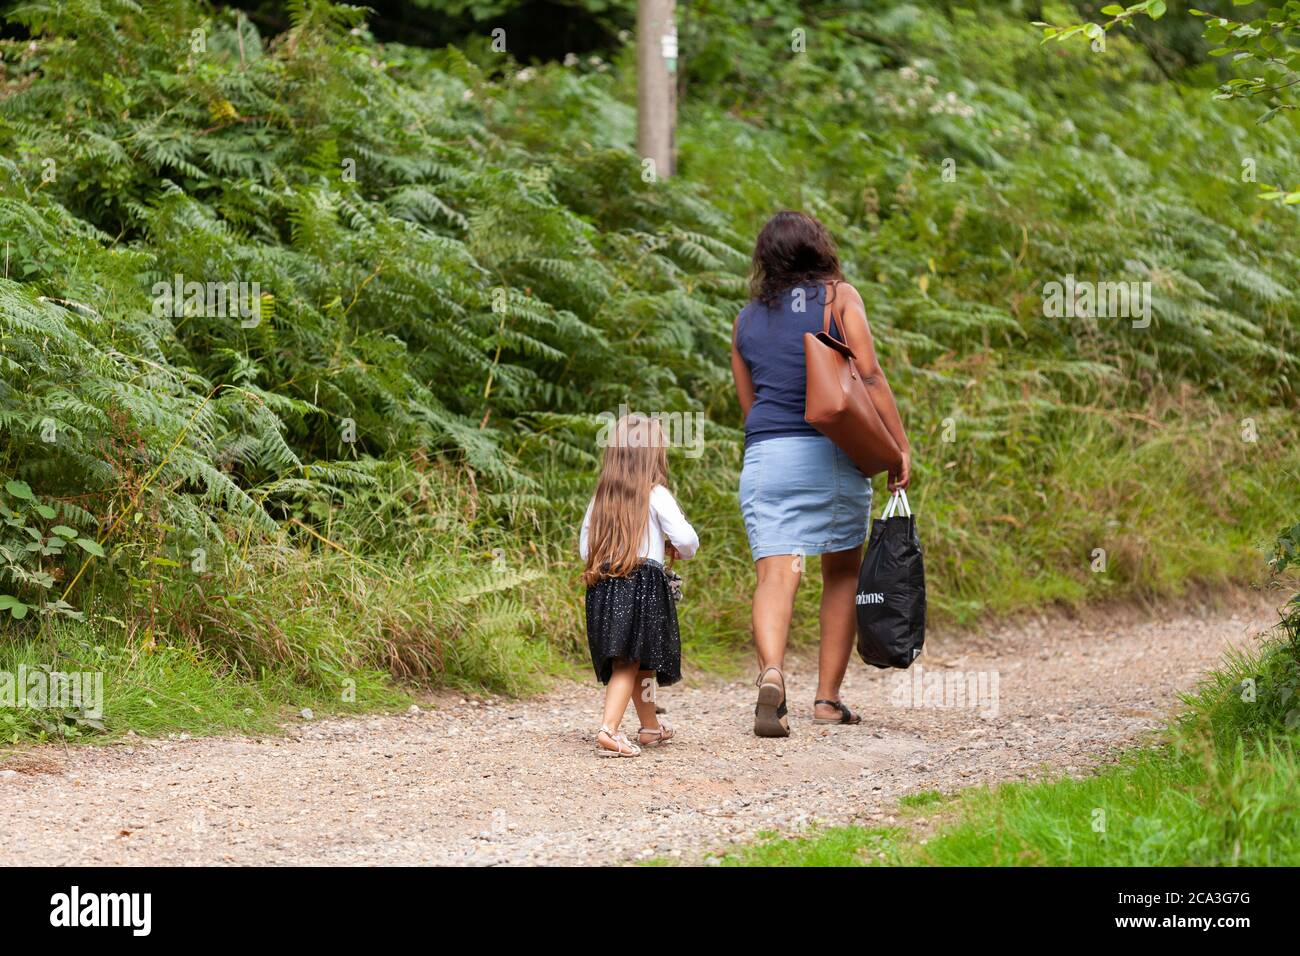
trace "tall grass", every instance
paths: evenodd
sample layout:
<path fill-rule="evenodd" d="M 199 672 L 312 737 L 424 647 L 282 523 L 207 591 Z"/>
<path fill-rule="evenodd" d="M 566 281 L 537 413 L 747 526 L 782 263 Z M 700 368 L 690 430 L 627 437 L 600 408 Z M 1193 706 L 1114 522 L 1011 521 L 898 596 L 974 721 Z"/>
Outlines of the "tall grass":
<path fill-rule="evenodd" d="M 676 491 L 704 542 L 687 575 L 682 627 L 690 664 L 726 667 L 747 640 L 752 571 L 736 504 L 740 422 L 726 365 L 731 321 L 745 299 L 746 252 L 762 220 L 780 206 L 802 206 L 827 221 L 867 309 L 911 435 L 935 623 L 967 624 L 1024 607 L 1116 597 L 1171 597 L 1195 583 L 1245 580 L 1253 548 L 1275 527 L 1300 464 L 1292 375 L 1299 334 L 1292 210 L 1251 207 L 1254 191 L 1235 178 L 1244 146 L 1280 180 L 1297 167 L 1280 119 L 1260 128 L 1177 92 L 1205 80 L 1194 67 L 1170 81 L 1135 44 L 1117 36 L 1106 57 L 1043 45 L 1016 8 L 976 15 L 946 3 L 884 2 L 842 12 L 773 3 L 773 19 L 755 23 L 735 0 L 701 0 L 682 21 L 690 90 L 682 105 L 680 175 L 647 183 L 635 151 L 632 46 L 620 44 L 600 64 L 520 66 L 473 43 L 435 51 L 375 43 L 356 9 L 316 0 L 293 4 L 287 33 L 267 38 L 247 16 L 192 0 L 74 0 L 15 8 L 0 74 L 0 223 L 7 267 L 0 281 L 0 478 L 19 478 L 108 551 L 86 571 L 66 558 L 39 569 L 58 587 L 38 587 L 21 540 L 0 568 L 0 585 L 37 609 L 21 621 L 0 611 L 0 640 L 31 640 L 62 591 L 100 636 L 130 649 L 174 646 L 252 678 L 272 670 L 328 694 L 360 672 L 522 694 L 584 653 L 575 536 L 594 475 L 598 413 L 620 407 L 699 413 L 709 421 L 703 457 L 674 457 Z M 1054 319 L 1044 314 L 1042 285 L 1067 273 L 1152 282 L 1155 320 L 1145 331 L 1111 318 Z M 151 288 L 177 274 L 201 280 L 260 279 L 266 320 L 251 328 L 210 314 L 154 315 Z M 824 40 L 795 57 L 783 27 L 809 22 Z M 816 580 L 801 591 L 795 638 L 811 636 Z M 208 39 L 202 55 L 189 47 L 197 25 Z"/>

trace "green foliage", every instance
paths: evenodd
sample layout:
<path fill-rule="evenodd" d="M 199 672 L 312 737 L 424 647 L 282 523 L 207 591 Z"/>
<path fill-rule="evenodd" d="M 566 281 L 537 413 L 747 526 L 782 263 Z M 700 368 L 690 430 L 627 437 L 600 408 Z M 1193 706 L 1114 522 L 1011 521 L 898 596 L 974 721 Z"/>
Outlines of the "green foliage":
<path fill-rule="evenodd" d="M 197 547 L 226 568 L 241 566 L 249 540 L 284 545 L 287 518 L 315 520 L 322 501 L 366 496 L 376 457 L 410 455 L 456 462 L 490 491 L 493 512 L 507 517 L 536 502 L 538 448 L 589 469 L 596 411 L 631 399 L 653 408 L 683 403 L 691 382 L 719 383 L 727 294 L 717 256 L 736 269 L 744 256 L 713 236 L 686 190 L 651 199 L 634 227 L 603 235 L 555 198 L 550 168 L 495 133 L 480 102 L 497 93 L 460 55 L 395 51 L 380 69 L 352 8 L 300 3 L 290 34 L 269 45 L 246 19 L 184 2 L 154 3 L 147 15 L 128 2 L 80 0 L 24 7 L 13 14 L 39 39 L 7 45 L 1 215 L 10 279 L 0 279 L 1 461 L 53 499 L 78 503 L 82 516 L 104 515 L 118 552 L 115 568 L 157 607 L 159 561 L 174 566 Z M 262 320 L 251 325 L 193 308 L 174 315 L 159 309 L 155 287 L 168 288 L 177 275 L 185 281 L 260 283 Z M 638 182 L 639 167 L 625 150 L 602 161 L 603 191 Z M 649 328 L 634 342 L 620 334 L 629 315 Z"/>
<path fill-rule="evenodd" d="M 80 555 L 83 562 L 105 557 L 105 552 L 97 541 L 62 522 L 79 520 L 75 509 L 39 500 L 25 481 L 5 481 L 0 497 L 0 519 L 4 520 L 0 534 L 0 584 L 6 583 L 19 594 L 0 593 L 0 610 L 16 621 L 24 619 L 32 609 L 43 615 L 62 615 L 78 618 L 82 615 L 62 598 L 53 596 L 56 585 L 67 569 L 67 559 Z"/>
<path fill-rule="evenodd" d="M 706 538 L 691 590 L 717 599 L 682 612 L 692 650 L 728 649 L 745 638 L 751 569 L 734 501 L 740 432 L 727 361 L 731 321 L 744 300 L 748 245 L 765 216 L 786 205 L 814 211 L 837 235 L 847 274 L 861 291 L 913 440 L 937 614 L 962 620 L 1028 603 L 1179 590 L 1190 578 L 1241 579 L 1266 527 L 1277 527 L 1297 461 L 1293 377 L 1300 336 L 1294 208 L 1259 207 L 1238 174 L 1244 149 L 1277 181 L 1297 172 L 1285 120 L 1243 128 L 1162 77 L 1145 53 L 1118 37 L 1106 55 L 1036 42 L 1017 9 L 985 15 L 919 3 L 824 6 L 708 0 L 684 6 L 680 176 L 648 183 L 635 152 L 630 48 L 618 46 L 598 63 L 525 67 L 474 46 L 431 51 L 374 43 L 359 8 L 299 0 L 284 35 L 265 37 L 247 16 L 188 0 L 32 2 L 10 13 L 32 38 L 1 41 L 0 106 L 0 473 L 24 483 L 106 557 L 69 570 L 69 605 L 124 624 L 128 640 L 208 646 L 247 670 L 285 664 L 312 687 L 334 687 L 354 667 L 382 667 L 405 677 L 522 689 L 550 651 L 582 648 L 573 527 L 590 490 L 599 413 L 620 408 L 701 412 L 709 419 L 704 457 L 673 463 L 683 504 Z M 1064 276 L 1152 283 L 1153 324 L 1044 315 L 1043 285 Z M 257 284 L 255 320 L 191 300 L 163 302 L 179 275 L 183 282 Z M 1122 557 L 1108 577 L 1088 572 L 1088 552 L 1108 545 Z M 1244 418 L 1259 424 L 1259 443 L 1240 440 Z"/>
<path fill-rule="evenodd" d="M 518 0 L 409 0 L 413 6 L 432 10 L 441 15 L 456 17 L 468 17 L 480 22 L 492 20 L 520 6 Z M 581 8 L 595 14 L 602 14 L 619 10 L 635 14 L 635 4 L 630 0 L 559 0 L 564 5 Z"/>
<path fill-rule="evenodd" d="M 1280 532 L 1276 544 L 1272 564 L 1275 570 L 1279 573 L 1293 567 L 1300 566 L 1300 523 Z"/>
<path fill-rule="evenodd" d="M 1263 125 L 1281 114 L 1300 110 L 1300 103 L 1294 102 L 1294 91 L 1300 81 L 1300 47 L 1295 40 L 1300 34 L 1300 0 L 1287 0 L 1284 4 L 1268 8 L 1264 15 L 1248 20 L 1239 20 L 1192 8 L 1188 12 L 1192 17 L 1205 19 L 1202 37 L 1209 45 L 1208 56 L 1228 59 L 1235 73 L 1246 73 L 1226 80 L 1220 87 L 1216 98 L 1225 100 L 1246 99 L 1262 100 L 1266 107 L 1256 120 Z M 1100 13 L 1110 19 L 1102 23 L 1087 22 L 1061 27 L 1040 23 L 1044 40 L 1062 41 L 1078 35 L 1097 43 L 1104 43 L 1105 36 L 1114 26 L 1135 29 L 1134 19 L 1142 14 L 1158 21 L 1167 11 L 1165 0 L 1145 0 L 1127 7 L 1114 3 L 1101 8 Z M 1260 198 L 1290 205 L 1300 204 L 1300 190 L 1262 185 Z M 1234 0 L 1234 6 L 1246 6 L 1254 0 Z"/>

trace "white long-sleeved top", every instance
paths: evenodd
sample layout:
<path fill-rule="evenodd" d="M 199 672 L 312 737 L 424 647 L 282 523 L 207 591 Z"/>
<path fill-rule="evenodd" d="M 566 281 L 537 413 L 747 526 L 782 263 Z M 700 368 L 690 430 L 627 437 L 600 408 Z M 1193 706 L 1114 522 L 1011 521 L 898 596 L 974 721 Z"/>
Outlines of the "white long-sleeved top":
<path fill-rule="evenodd" d="M 670 491 L 662 485 L 657 485 L 652 489 L 649 501 L 650 512 L 646 535 L 638 556 L 664 563 L 665 539 L 673 545 L 682 559 L 690 559 L 699 548 L 699 537 L 686 518 Z M 589 548 L 588 538 L 594 498 L 586 510 L 580 533 L 580 554 L 583 560 L 587 560 Z"/>

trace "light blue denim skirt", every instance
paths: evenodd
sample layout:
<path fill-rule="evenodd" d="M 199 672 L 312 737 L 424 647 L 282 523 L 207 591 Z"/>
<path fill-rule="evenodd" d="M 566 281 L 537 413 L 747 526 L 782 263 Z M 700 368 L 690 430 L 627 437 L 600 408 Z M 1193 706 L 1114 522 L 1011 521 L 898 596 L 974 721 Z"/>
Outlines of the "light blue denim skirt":
<path fill-rule="evenodd" d="M 746 450 L 739 486 L 740 506 L 754 560 L 775 555 L 798 554 L 806 556 L 846 550 L 862 545 L 867 534 L 872 498 L 871 482 L 836 445 L 821 435 L 770 438 L 750 445 Z"/>

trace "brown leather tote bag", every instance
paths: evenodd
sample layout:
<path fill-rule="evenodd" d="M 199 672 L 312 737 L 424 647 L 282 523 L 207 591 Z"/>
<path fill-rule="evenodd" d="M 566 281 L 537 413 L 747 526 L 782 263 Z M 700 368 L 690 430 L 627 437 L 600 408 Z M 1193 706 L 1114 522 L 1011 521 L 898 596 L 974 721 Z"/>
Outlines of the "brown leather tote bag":
<path fill-rule="evenodd" d="M 805 420 L 845 452 L 858 468 L 869 477 L 884 472 L 895 472 L 901 467 L 902 457 L 901 450 L 883 422 L 857 369 L 854 353 L 845 342 L 837 340 L 830 334 L 832 285 L 828 284 L 822 332 L 804 334 L 806 370 L 806 401 Z"/>

